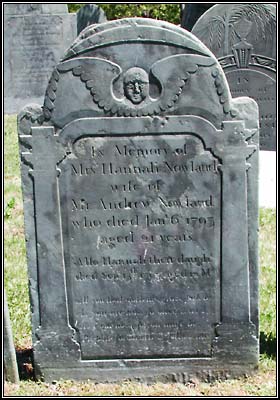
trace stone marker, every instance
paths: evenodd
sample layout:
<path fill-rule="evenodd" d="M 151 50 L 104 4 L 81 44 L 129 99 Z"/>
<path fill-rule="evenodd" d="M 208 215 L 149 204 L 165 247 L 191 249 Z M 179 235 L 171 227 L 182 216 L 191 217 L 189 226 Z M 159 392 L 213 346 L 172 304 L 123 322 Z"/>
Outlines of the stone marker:
<path fill-rule="evenodd" d="M 96 381 L 117 381 L 123 379 L 154 380 L 185 382 L 195 377 L 208 380 L 251 373 L 258 364 L 258 111 L 255 100 L 247 98 L 232 99 L 222 68 L 211 52 L 189 32 L 170 23 L 144 18 L 120 19 L 91 27 L 71 46 L 54 70 L 48 85 L 43 109 L 35 105 L 26 106 L 18 115 L 28 264 L 32 310 L 33 342 L 36 375 L 48 381 L 55 379 L 92 379 Z"/>
<path fill-rule="evenodd" d="M 192 29 L 192 33 L 198 37 L 215 55 L 218 59 L 225 72 L 233 97 L 244 96 L 249 96 L 256 100 L 259 106 L 260 124 L 260 150 L 276 150 L 276 8 L 272 5 L 259 3 L 255 4 L 247 4 L 223 4 L 216 5 L 203 14 Z"/>
<path fill-rule="evenodd" d="M 181 27 L 190 31 L 193 27 L 196 22 L 202 14 L 203 14 L 211 7 L 216 3 L 187 3 L 189 4 L 185 4 L 182 12 L 181 21 Z"/>
<path fill-rule="evenodd" d="M 6 3 L 4 5 L 4 14 L 7 15 L 26 15 L 33 14 L 31 15 L 46 14 L 64 14 L 68 13 L 68 9 L 67 4 L 58 4 L 54 3 L 50 4 L 28 3 L 14 3 L 10 4 Z"/>
<path fill-rule="evenodd" d="M 15 383 L 19 383 L 19 378 L 18 367 L 16 357 L 16 353 L 14 345 L 13 336 L 8 305 L 6 297 L 5 290 L 4 291 L 4 376 L 5 380 Z"/>
<path fill-rule="evenodd" d="M 53 69 L 66 49 L 73 41 L 76 37 L 76 14 L 68 14 L 66 4 L 15 4 L 4 4 L 3 8 L 4 12 L 4 113 L 17 113 L 28 102 L 33 102 L 42 104 L 44 99 L 45 89 Z"/>
<path fill-rule="evenodd" d="M 85 28 L 90 25 L 100 23 L 108 21 L 107 20 L 106 16 L 102 8 L 94 4 L 87 4 L 82 7 L 81 7 L 77 13 L 77 34 L 78 34 Z"/>

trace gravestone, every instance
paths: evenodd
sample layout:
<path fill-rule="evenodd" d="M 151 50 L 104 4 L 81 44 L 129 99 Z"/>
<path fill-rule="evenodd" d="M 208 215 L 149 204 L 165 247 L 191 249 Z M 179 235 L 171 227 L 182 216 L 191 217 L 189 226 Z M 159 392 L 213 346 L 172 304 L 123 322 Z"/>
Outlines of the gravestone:
<path fill-rule="evenodd" d="M 207 380 L 252 373 L 258 364 L 258 111 L 256 101 L 247 97 L 232 99 L 223 71 L 216 58 L 200 41 L 187 31 L 170 23 L 146 18 L 128 18 L 88 27 L 85 33 L 75 41 L 55 68 L 47 88 L 43 109 L 38 105 L 28 105 L 18 114 L 18 121 L 28 265 L 32 311 L 33 343 L 36 375 L 48 381 L 59 379 L 90 379 L 101 382 L 127 379 L 187 382 L 195 377 Z"/>
<path fill-rule="evenodd" d="M 31 15 L 48 14 L 64 14 L 68 12 L 68 9 L 67 4 L 49 4 L 29 3 L 8 3 L 4 4 L 4 14 L 7 15 L 26 15 L 33 14 Z"/>
<path fill-rule="evenodd" d="M 260 149 L 269 151 L 276 150 L 276 10 L 275 6 L 263 3 L 253 4 L 230 4 L 216 5 L 203 14 L 192 29 L 192 33 L 198 37 L 217 57 L 226 75 L 230 88 L 233 97 L 248 96 L 256 100 L 259 106 L 260 124 Z"/>
<path fill-rule="evenodd" d="M 81 7 L 77 13 L 77 34 L 78 34 L 89 25 L 101 23 L 107 21 L 106 15 L 105 14 L 101 7 L 98 6 L 94 4 L 86 4 L 82 7 Z"/>
<path fill-rule="evenodd" d="M 16 357 L 16 353 L 14 345 L 12 328 L 11 326 L 10 315 L 5 290 L 4 291 L 4 330 L 3 328 L 4 334 L 4 379 L 11 382 L 19 384 L 19 378 L 17 362 Z"/>
<path fill-rule="evenodd" d="M 4 113 L 18 113 L 21 108 L 28 102 L 43 103 L 45 89 L 54 67 L 60 58 L 76 37 L 76 14 L 68 14 L 67 4 L 40 4 L 36 3 L 32 4 L 4 4 L 3 8 L 4 14 Z"/>
<path fill-rule="evenodd" d="M 216 3 L 187 3 L 189 4 L 185 4 L 182 12 L 181 21 L 181 27 L 190 31 L 193 27 L 198 19 L 203 14 L 211 7 Z"/>

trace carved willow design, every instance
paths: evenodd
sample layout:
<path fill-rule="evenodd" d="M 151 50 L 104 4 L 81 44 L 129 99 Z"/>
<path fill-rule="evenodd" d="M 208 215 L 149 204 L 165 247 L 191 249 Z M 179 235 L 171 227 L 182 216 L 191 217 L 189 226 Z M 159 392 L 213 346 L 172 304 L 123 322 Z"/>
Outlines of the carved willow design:
<path fill-rule="evenodd" d="M 258 41 L 260 37 L 266 39 L 268 43 L 272 40 L 274 28 L 276 30 L 276 17 L 267 5 L 263 4 L 235 4 L 231 6 L 227 6 L 226 11 L 223 15 L 214 15 L 205 23 L 196 24 L 192 32 L 201 40 L 206 44 L 209 49 L 215 53 L 215 51 L 223 47 L 223 55 L 230 55 L 230 50 L 237 40 L 239 41 L 242 34 L 247 36 L 250 29 L 253 36 L 254 41 Z M 247 25 L 240 24 L 241 21 L 245 19 L 248 21 Z M 251 29 L 252 24 L 254 28 Z"/>

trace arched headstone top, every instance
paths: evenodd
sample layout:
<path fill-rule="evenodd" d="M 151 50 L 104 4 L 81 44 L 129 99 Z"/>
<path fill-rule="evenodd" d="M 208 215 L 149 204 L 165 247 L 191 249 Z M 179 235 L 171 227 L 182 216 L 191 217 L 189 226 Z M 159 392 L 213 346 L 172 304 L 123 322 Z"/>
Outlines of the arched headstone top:
<path fill-rule="evenodd" d="M 253 53 L 272 58 L 275 57 L 276 48 L 273 44 L 273 38 L 276 32 L 276 10 L 273 5 L 265 4 L 251 4 L 242 3 L 238 4 L 219 4 L 212 7 L 201 16 L 192 29 L 192 33 L 198 37 L 215 55 L 218 58 L 230 55 L 239 43 L 243 42 L 248 44 Z"/>
<path fill-rule="evenodd" d="M 233 97 L 246 96 L 253 98 L 259 104 L 260 114 L 260 150 L 276 150 L 276 7 L 271 4 L 241 4 L 219 4 L 212 7 L 201 16 L 192 29 L 192 33 L 208 47 L 216 56 L 225 73 Z"/>
<path fill-rule="evenodd" d="M 222 69 L 214 55 L 194 35 L 183 29 L 167 22 L 143 18 L 129 18 L 120 20 L 107 22 L 86 28 L 75 41 L 55 68 L 47 89 L 44 105 L 44 116 L 60 128 L 75 118 L 78 112 L 81 117 L 114 116 L 134 117 L 160 115 L 196 115 L 204 117 L 217 126 L 224 120 L 236 117 L 237 112 L 232 101 L 227 82 Z"/>
<path fill-rule="evenodd" d="M 90 50 L 95 50 L 101 46 L 105 47 L 109 45 L 120 44 L 123 40 L 127 43 L 134 42 L 141 42 L 154 43 L 158 45 L 164 44 L 180 46 L 186 49 L 196 51 L 211 56 L 211 53 L 206 46 L 202 43 L 193 35 L 188 33 L 183 29 L 165 21 L 143 18 L 134 17 L 132 18 L 126 18 L 118 20 L 104 22 L 100 24 L 89 26 L 82 31 L 74 43 L 66 52 L 63 60 L 79 55 Z"/>
<path fill-rule="evenodd" d="M 47 379 L 88 379 L 112 381 L 125 379 L 158 380 L 180 379 L 183 375 L 207 379 L 211 376 L 233 376 L 255 371 L 258 358 L 258 262 L 257 251 L 258 229 L 258 111 L 256 102 L 248 97 L 232 99 L 222 67 L 210 50 L 188 31 L 163 21 L 136 18 L 110 22 L 86 28 L 56 66 L 48 85 L 43 109 L 35 105 L 26 106 L 18 117 L 18 127 L 30 279 L 32 283 L 32 318 L 35 377 Z"/>

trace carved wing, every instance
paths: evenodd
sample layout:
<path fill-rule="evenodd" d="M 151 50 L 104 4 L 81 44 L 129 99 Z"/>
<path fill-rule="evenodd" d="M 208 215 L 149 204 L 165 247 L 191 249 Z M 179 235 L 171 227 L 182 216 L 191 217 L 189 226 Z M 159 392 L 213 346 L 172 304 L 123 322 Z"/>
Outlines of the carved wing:
<path fill-rule="evenodd" d="M 80 77 L 81 81 L 85 83 L 86 88 L 90 91 L 94 101 L 98 104 L 98 106 L 106 111 L 110 111 L 115 112 L 119 107 L 122 102 L 122 99 L 117 99 L 113 94 L 112 86 L 114 81 L 118 79 L 122 71 L 120 66 L 110 61 L 98 58 L 82 57 L 84 58 L 77 58 L 59 63 L 57 68 L 59 72 L 66 72 L 71 70 L 74 76 Z"/>
<path fill-rule="evenodd" d="M 106 112 L 110 112 L 121 116 L 133 116 L 154 115 L 166 110 L 174 105 L 178 99 L 186 82 L 190 75 L 195 73 L 200 66 L 211 66 L 217 62 L 210 57 L 206 56 L 189 54 L 184 54 L 167 57 L 153 64 L 150 70 L 151 73 L 159 83 L 161 91 L 160 96 L 156 99 L 150 98 L 146 101 L 136 106 L 128 101 L 123 94 L 119 92 L 120 98 L 116 97 L 113 90 L 113 84 L 122 74 L 122 70 L 120 66 L 110 61 L 98 58 L 83 57 L 65 61 L 60 63 L 57 67 L 58 72 L 62 72 L 72 71 L 73 75 L 79 77 L 91 94 L 95 103 Z"/>
<path fill-rule="evenodd" d="M 184 55 L 176 55 L 168 57 L 153 64 L 151 68 L 151 72 L 160 83 L 162 88 L 162 93 L 158 100 L 152 103 L 150 106 L 154 111 L 156 113 L 173 106 L 173 105 L 178 99 L 186 82 L 189 78 L 190 74 L 194 74 L 198 70 L 199 66 L 212 66 L 217 62 L 212 58 L 207 56 L 183 54 Z"/>

